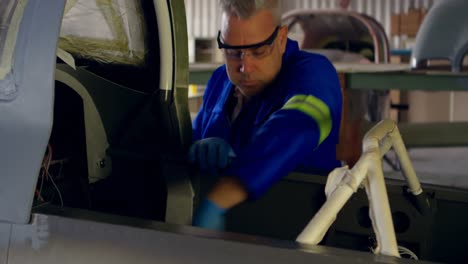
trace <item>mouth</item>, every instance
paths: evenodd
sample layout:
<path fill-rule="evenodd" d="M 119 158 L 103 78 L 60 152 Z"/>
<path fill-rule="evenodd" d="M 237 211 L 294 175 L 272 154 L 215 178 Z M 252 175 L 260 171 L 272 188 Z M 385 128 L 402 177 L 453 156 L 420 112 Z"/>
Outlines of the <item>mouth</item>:
<path fill-rule="evenodd" d="M 252 80 L 242 80 L 241 83 L 242 86 L 254 86 L 259 82 Z"/>

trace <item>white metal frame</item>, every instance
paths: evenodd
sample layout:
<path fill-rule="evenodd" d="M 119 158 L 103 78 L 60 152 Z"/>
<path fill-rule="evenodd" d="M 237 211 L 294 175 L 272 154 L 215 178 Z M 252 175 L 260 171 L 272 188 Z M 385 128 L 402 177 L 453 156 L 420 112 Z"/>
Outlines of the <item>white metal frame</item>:
<path fill-rule="evenodd" d="M 65 4 L 65 0 L 52 0 L 48 1 L 36 0 L 28 0 L 24 8 L 24 12 L 18 28 L 17 40 L 15 44 L 9 82 L 0 83 L 0 90 L 15 90 L 15 95 L 10 97 L 7 101 L 0 101 L 0 205 L 0 222 L 25 224 L 29 222 L 34 192 L 42 161 L 52 129 L 53 115 L 54 81 L 54 74 L 57 42 Z"/>
<path fill-rule="evenodd" d="M 399 257 L 395 232 L 382 169 L 382 156 L 393 147 L 400 161 L 403 174 L 409 186 L 409 191 L 416 196 L 422 193 L 422 188 L 414 170 L 397 126 L 393 120 L 383 120 L 371 129 L 365 136 L 363 140 L 363 154 L 354 167 L 350 170 L 345 167 L 337 169 L 330 173 L 326 189 L 330 189 L 331 178 L 341 174 L 341 179 L 338 177 L 338 182 L 330 191 L 327 195 L 327 200 L 321 208 L 297 238 L 297 242 L 316 245 L 322 240 L 326 232 L 334 221 L 338 213 L 354 192 L 363 184 L 369 199 L 370 215 L 377 240 L 377 246 L 374 250 L 374 254 L 380 254 Z"/>

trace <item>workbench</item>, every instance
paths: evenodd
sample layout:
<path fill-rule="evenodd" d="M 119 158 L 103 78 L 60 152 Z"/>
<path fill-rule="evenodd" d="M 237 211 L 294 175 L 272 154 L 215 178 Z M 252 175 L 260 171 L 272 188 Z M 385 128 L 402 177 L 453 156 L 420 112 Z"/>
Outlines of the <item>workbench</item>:
<path fill-rule="evenodd" d="M 347 93 L 351 90 L 393 90 L 412 91 L 416 90 L 433 91 L 468 91 L 468 72 L 457 73 L 441 70 L 424 71 L 420 70 L 412 70 L 408 64 L 355 64 L 333 63 L 339 74 L 341 84 L 343 89 L 344 105 L 343 119 L 341 131 L 340 145 L 338 151 L 341 160 L 347 160 L 351 163 L 360 156 L 362 134 L 373 124 L 367 124 L 363 121 L 349 120 L 347 113 L 348 98 Z M 441 122 L 437 123 L 400 123 L 399 128 L 406 145 L 410 147 L 435 147 L 468 146 L 468 122 Z M 189 65 L 189 84 L 205 85 L 213 71 L 221 64 L 217 63 L 197 63 Z"/>
<path fill-rule="evenodd" d="M 338 72 L 345 74 L 346 89 L 373 90 L 403 90 L 407 91 L 414 90 L 447 91 L 468 91 L 468 72 L 458 73 L 454 73 L 446 71 L 431 71 L 411 70 L 409 65 L 403 64 L 355 64 L 333 63 Z M 202 85 L 206 84 L 213 71 L 221 64 L 218 63 L 197 63 L 189 65 L 189 83 L 192 84 Z"/>

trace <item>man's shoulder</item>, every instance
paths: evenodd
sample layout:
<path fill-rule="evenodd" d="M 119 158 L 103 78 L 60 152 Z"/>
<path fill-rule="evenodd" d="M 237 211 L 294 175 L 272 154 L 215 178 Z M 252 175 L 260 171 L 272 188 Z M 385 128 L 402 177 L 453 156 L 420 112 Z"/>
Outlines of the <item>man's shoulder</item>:
<path fill-rule="evenodd" d="M 225 64 L 223 64 L 215 69 L 212 74 L 209 80 L 206 88 L 208 89 L 206 90 L 210 90 L 211 87 L 214 86 L 224 85 L 225 82 L 229 80 L 226 70 L 226 68 Z M 219 91 L 221 89 L 214 89 Z"/>
<path fill-rule="evenodd" d="M 205 88 L 203 99 L 206 105 L 214 105 L 218 102 L 220 97 L 224 97 L 229 91 L 228 87 L 229 87 L 230 82 L 227 74 L 225 65 L 221 65 L 213 71 L 213 72 Z"/>
<path fill-rule="evenodd" d="M 227 78 L 226 66 L 227 65 L 223 64 L 219 66 L 218 66 L 212 73 L 210 80 L 214 81 L 215 80 L 222 80 Z"/>
<path fill-rule="evenodd" d="M 288 41 L 283 63 L 286 67 L 290 68 L 292 67 L 296 69 L 304 68 L 306 69 L 319 68 L 322 66 L 332 66 L 331 62 L 324 56 L 320 54 L 307 51 L 300 49 L 297 41 L 292 40 L 288 38 Z"/>
<path fill-rule="evenodd" d="M 283 66 L 284 69 L 282 74 L 284 79 L 291 84 L 301 83 L 302 84 L 307 84 L 307 83 L 311 85 L 318 82 L 322 82 L 326 80 L 331 81 L 338 77 L 337 71 L 331 62 L 324 56 L 320 54 L 303 51 L 298 51 L 296 55 L 292 58 L 285 64 Z"/>
<path fill-rule="evenodd" d="M 297 55 L 290 61 L 290 65 L 298 70 L 302 70 L 307 72 L 311 72 L 315 70 L 327 71 L 333 70 L 334 72 L 335 68 L 328 58 L 323 55 L 316 53 L 301 50 L 297 52 Z"/>
<path fill-rule="evenodd" d="M 321 99 L 327 102 L 337 100 L 341 100 L 341 91 L 337 72 L 332 63 L 324 56 L 320 54 L 302 51 L 301 51 L 286 65 L 282 79 L 282 85 L 285 85 L 286 89 L 284 89 L 286 97 L 286 100 L 295 95 L 312 95 Z"/>

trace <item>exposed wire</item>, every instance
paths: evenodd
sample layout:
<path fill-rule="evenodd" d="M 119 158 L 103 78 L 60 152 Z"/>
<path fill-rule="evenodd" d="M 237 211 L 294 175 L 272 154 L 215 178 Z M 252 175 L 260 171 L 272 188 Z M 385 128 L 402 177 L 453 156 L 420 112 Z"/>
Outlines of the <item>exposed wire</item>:
<path fill-rule="evenodd" d="M 41 200 L 44 200 L 41 195 L 42 193 L 42 189 L 44 181 L 44 173 L 45 173 L 43 169 L 41 170 L 41 174 L 40 179 L 41 177 L 41 183 L 38 191 L 37 192 L 38 196 L 41 197 Z"/>
<path fill-rule="evenodd" d="M 45 173 L 46 179 L 50 177 L 50 175 L 49 170 L 52 159 L 52 148 L 51 144 L 48 144 L 48 157 L 47 162 L 45 168 Z"/>
<path fill-rule="evenodd" d="M 40 200 L 38 201 L 44 202 L 45 202 L 45 201 L 41 194 L 37 189 L 35 192 L 35 194 L 36 194 L 38 199 Z"/>
<path fill-rule="evenodd" d="M 61 207 L 65 206 L 64 205 L 62 197 L 60 190 L 53 179 L 50 175 L 49 173 L 49 177 L 51 181 L 51 182 L 57 191 L 57 193 L 58 193 L 61 204 Z"/>
<path fill-rule="evenodd" d="M 35 192 L 40 202 L 45 202 L 45 200 L 42 196 L 42 190 L 44 182 L 44 178 L 47 182 L 49 179 L 57 192 L 59 197 L 61 206 L 63 207 L 64 205 L 63 198 L 60 190 L 54 180 L 49 170 L 51 165 L 56 164 L 60 164 L 60 166 L 59 171 L 57 176 L 58 178 L 60 177 L 62 172 L 63 164 L 68 159 L 56 160 L 52 160 L 53 152 L 53 150 L 51 144 L 48 144 L 47 150 L 42 162 L 40 179 L 41 177 L 41 182 L 38 190 Z"/>
<path fill-rule="evenodd" d="M 41 201 L 45 201 L 44 200 L 42 197 L 42 190 L 44 182 L 44 178 L 46 178 L 48 174 L 48 171 L 52 157 L 51 152 L 52 154 L 52 149 L 50 144 L 49 144 L 46 152 L 42 162 L 41 169 L 41 173 L 40 177 L 41 179 L 41 183 L 38 191 L 37 192 L 38 197 L 41 197 L 39 198 Z"/>
<path fill-rule="evenodd" d="M 47 203 L 45 200 L 45 202 L 38 204 L 32 207 L 34 209 L 36 209 L 43 206 L 50 204 L 51 203 L 47 201 Z"/>

